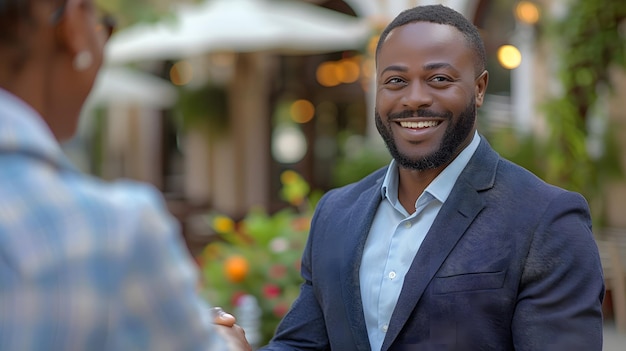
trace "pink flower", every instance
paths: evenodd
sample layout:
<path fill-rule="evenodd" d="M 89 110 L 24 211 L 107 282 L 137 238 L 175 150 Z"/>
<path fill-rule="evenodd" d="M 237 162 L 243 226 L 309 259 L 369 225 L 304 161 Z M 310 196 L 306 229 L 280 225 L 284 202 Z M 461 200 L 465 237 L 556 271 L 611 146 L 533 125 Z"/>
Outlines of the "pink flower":
<path fill-rule="evenodd" d="M 266 284 L 263 288 L 263 293 L 265 298 L 270 299 L 277 298 L 281 293 L 281 288 L 278 286 L 274 284 Z"/>

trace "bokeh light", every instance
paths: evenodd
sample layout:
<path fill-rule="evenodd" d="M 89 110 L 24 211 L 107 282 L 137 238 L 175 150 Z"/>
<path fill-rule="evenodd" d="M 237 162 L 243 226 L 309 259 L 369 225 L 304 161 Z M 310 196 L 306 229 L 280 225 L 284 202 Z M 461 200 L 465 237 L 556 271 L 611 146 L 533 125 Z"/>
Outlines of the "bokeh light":
<path fill-rule="evenodd" d="M 522 58 L 521 52 L 513 45 L 502 45 L 498 50 L 497 55 L 499 62 L 504 68 L 509 69 L 513 69 L 517 68 L 521 64 Z"/>
<path fill-rule="evenodd" d="M 347 84 L 356 82 L 359 78 L 360 74 L 360 59 L 357 57 L 353 57 L 355 58 L 343 59 L 337 63 L 337 73 L 339 81 Z"/>
<path fill-rule="evenodd" d="M 327 61 L 320 64 L 317 69 L 316 74 L 316 78 L 319 84 L 325 87 L 333 87 L 343 83 L 344 84 L 349 84 L 358 81 L 361 75 L 361 57 L 356 56 L 354 57 L 345 58 L 338 61 Z"/>
<path fill-rule="evenodd" d="M 516 16 L 521 22 L 532 25 L 538 23 L 540 16 L 539 10 L 535 4 L 529 1 L 520 1 L 515 8 L 515 12 Z"/>
<path fill-rule="evenodd" d="M 313 119 L 315 112 L 315 108 L 313 104 L 307 100 L 302 99 L 294 101 L 290 107 L 290 115 L 292 120 L 296 122 L 301 124 L 306 123 Z"/>
<path fill-rule="evenodd" d="M 277 125 L 273 132 L 272 139 L 272 155 L 277 162 L 285 164 L 290 164 L 299 162 L 306 154 L 308 146 L 305 136 L 297 126 L 287 124 Z"/>
<path fill-rule="evenodd" d="M 317 69 L 316 73 L 316 77 L 319 84 L 325 87 L 331 87 L 339 85 L 340 83 L 339 79 L 336 74 L 336 63 L 331 61 L 327 61 L 320 64 Z"/>
<path fill-rule="evenodd" d="M 170 70 L 170 78 L 171 82 L 175 85 L 180 86 L 186 85 L 190 83 L 193 77 L 193 69 L 191 64 L 187 61 L 179 61 L 172 66 Z"/>

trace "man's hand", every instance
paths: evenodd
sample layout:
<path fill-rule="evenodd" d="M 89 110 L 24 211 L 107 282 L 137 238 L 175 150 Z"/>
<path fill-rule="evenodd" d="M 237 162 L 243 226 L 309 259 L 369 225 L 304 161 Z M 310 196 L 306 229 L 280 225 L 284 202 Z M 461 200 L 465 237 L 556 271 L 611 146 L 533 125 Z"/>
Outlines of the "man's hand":
<path fill-rule="evenodd" d="M 219 334 L 227 342 L 228 350 L 231 351 L 253 351 L 245 336 L 245 331 L 240 326 L 236 324 L 236 318 L 232 315 L 223 311 L 220 307 L 215 307 L 211 309 L 214 319 L 214 323 Z"/>

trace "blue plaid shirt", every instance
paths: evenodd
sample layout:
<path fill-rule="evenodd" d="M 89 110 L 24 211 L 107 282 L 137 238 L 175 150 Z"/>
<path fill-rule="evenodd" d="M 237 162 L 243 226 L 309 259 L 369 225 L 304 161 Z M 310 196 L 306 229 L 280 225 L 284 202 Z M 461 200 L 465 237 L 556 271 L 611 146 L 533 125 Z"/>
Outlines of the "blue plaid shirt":
<path fill-rule="evenodd" d="M 151 187 L 128 181 L 108 183 L 78 172 L 68 161 L 47 126 L 36 112 L 18 98 L 0 88 L 0 351 L 35 351 L 160 350 L 175 351 L 192 350 L 213 351 L 225 349 L 225 343 L 218 337 L 205 313 L 206 307 L 196 293 L 197 271 L 182 241 L 175 221 L 167 213 L 160 194 Z"/>

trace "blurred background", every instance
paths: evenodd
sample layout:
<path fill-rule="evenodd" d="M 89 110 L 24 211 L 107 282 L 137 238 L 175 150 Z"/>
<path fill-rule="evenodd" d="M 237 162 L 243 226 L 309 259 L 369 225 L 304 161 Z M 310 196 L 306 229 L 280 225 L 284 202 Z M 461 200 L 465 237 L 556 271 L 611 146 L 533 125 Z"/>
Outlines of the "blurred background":
<path fill-rule="evenodd" d="M 626 2 L 619 0 L 460 0 L 438 1 L 382 0 L 100 0 L 101 7 L 118 18 L 119 28 L 108 43 L 105 66 L 84 110 L 78 135 L 63 146 L 75 163 L 85 171 L 103 179 L 129 178 L 151 183 L 163 192 L 169 208 L 181 224 L 185 241 L 204 272 L 209 299 L 232 309 L 247 309 L 246 315 L 259 317 L 258 343 L 265 341 L 297 292 L 299 257 L 315 202 L 324 191 L 357 180 L 390 161 L 373 123 L 374 79 L 374 50 L 378 35 L 389 21 L 402 10 L 415 5 L 440 3 L 459 10 L 480 29 L 487 49 L 490 80 L 485 104 L 479 111 L 479 130 L 502 155 L 525 166 L 547 181 L 584 194 L 593 210 L 594 230 L 602 253 L 608 287 L 606 314 L 626 334 L 626 293 L 623 264 L 626 260 L 626 180 L 624 176 L 626 136 Z"/>

